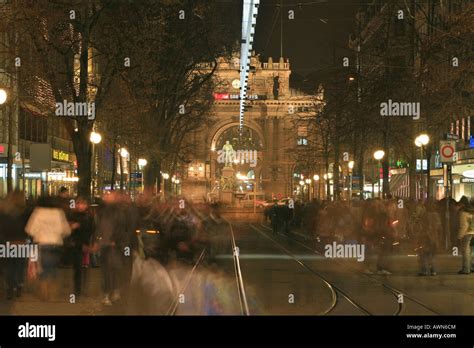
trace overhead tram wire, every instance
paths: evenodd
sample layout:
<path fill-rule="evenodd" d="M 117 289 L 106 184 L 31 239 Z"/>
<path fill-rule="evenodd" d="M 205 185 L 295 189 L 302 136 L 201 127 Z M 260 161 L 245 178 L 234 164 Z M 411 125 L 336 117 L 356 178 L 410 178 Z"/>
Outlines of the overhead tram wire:
<path fill-rule="evenodd" d="M 239 124 L 239 138 L 242 137 L 244 122 L 244 116 L 247 99 L 247 94 L 248 78 L 250 67 L 250 60 L 252 49 L 257 17 L 258 15 L 258 8 L 260 4 L 260 0 L 243 0 L 242 27 L 241 45 L 240 64 L 240 79 L 241 83 L 240 90 Z"/>
<path fill-rule="evenodd" d="M 278 16 L 281 10 L 279 6 L 275 7 L 274 18 L 270 33 L 270 34 L 266 43 L 263 49 L 263 53 L 265 54 L 267 48 L 273 35 L 274 30 L 277 22 L 278 20 Z"/>

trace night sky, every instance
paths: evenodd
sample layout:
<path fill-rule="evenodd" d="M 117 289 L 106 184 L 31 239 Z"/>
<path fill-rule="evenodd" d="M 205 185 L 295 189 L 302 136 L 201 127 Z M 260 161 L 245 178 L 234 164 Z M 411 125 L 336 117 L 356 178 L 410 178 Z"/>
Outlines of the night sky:
<path fill-rule="evenodd" d="M 342 57 L 348 55 L 348 38 L 354 27 L 355 16 L 361 0 L 262 0 L 259 10 L 256 29 L 254 49 L 265 60 L 271 55 L 276 62 L 280 56 L 280 40 L 281 34 L 280 3 L 283 2 L 283 56 L 290 59 L 293 83 L 300 84 L 304 78 L 314 81 L 321 80 L 330 72 L 335 60 L 339 65 Z M 288 17 L 288 10 L 294 10 L 295 19 L 291 20 Z"/>

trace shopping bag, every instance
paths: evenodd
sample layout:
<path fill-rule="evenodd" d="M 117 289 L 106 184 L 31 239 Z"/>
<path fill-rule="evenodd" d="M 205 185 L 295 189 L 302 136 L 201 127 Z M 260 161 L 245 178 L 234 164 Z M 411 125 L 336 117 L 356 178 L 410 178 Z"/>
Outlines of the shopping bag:
<path fill-rule="evenodd" d="M 35 281 L 38 277 L 38 262 L 37 262 L 30 260 L 29 260 L 28 264 L 27 273 L 27 277 L 28 281 Z"/>

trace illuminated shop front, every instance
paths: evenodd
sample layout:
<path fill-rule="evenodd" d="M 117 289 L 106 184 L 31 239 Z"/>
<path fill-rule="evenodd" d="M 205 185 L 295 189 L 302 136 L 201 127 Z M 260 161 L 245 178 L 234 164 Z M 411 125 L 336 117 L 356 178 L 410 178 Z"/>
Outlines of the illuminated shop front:
<path fill-rule="evenodd" d="M 75 158 L 73 154 L 61 150 L 53 149 L 52 154 L 51 171 L 46 173 L 47 186 L 48 194 L 53 196 L 58 194 L 62 186 L 68 188 L 70 196 L 75 196 L 77 193 L 77 183 L 79 180 L 75 163 Z"/>

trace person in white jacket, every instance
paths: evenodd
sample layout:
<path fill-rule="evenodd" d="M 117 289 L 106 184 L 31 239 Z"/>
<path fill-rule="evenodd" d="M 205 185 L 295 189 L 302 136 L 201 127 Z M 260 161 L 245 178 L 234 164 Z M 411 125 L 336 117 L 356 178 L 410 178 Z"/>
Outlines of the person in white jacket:
<path fill-rule="evenodd" d="M 474 201 L 472 198 L 468 205 L 463 208 L 460 213 L 460 222 L 458 236 L 458 240 L 459 238 L 461 243 L 462 261 L 462 269 L 457 273 L 462 274 L 468 274 L 473 271 L 472 267 L 471 244 L 470 246 L 471 240 L 474 236 Z"/>
<path fill-rule="evenodd" d="M 54 281 L 56 277 L 57 269 L 64 238 L 71 234 L 71 227 L 66 218 L 64 211 L 60 207 L 56 198 L 44 197 L 38 201 L 38 205 L 34 210 L 26 225 L 25 230 L 32 238 L 34 243 L 39 245 L 39 264 L 40 272 L 39 276 L 40 282 L 40 295 L 44 300 L 48 300 L 54 289 Z"/>

